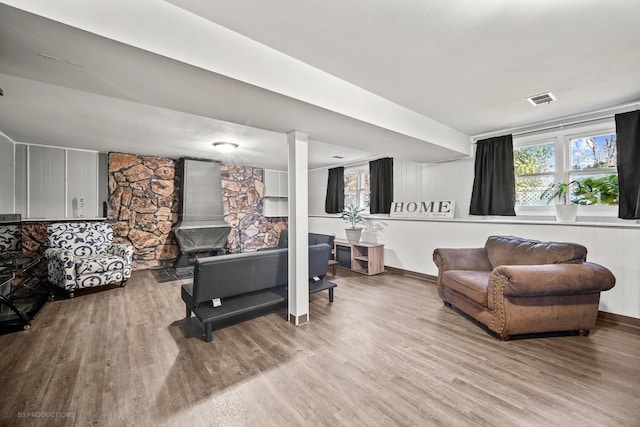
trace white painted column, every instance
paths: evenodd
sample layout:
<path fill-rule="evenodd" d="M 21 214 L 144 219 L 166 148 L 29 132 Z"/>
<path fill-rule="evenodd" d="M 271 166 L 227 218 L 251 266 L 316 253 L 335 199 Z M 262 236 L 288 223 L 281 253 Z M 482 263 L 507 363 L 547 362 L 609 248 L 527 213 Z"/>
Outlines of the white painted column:
<path fill-rule="evenodd" d="M 300 131 L 292 131 L 287 134 L 288 152 L 288 226 L 289 234 L 288 307 L 289 321 L 299 326 L 309 321 L 308 266 L 308 134 Z"/>

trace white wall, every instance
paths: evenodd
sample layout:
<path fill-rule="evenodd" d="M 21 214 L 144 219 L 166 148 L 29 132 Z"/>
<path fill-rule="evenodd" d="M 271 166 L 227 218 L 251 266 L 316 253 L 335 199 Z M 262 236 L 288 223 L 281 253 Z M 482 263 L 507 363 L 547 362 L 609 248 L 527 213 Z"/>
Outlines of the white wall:
<path fill-rule="evenodd" d="M 456 220 L 420 220 L 394 219 L 381 217 L 369 219 L 362 240 L 385 243 L 385 265 L 436 276 L 438 271 L 432 260 L 433 249 L 440 247 L 483 247 L 488 236 L 496 234 L 514 235 L 526 238 L 554 241 L 570 241 L 582 244 L 588 248 L 588 260 L 604 265 L 614 273 L 618 282 L 613 289 L 602 294 L 600 310 L 640 319 L 640 224 L 629 222 L 622 224 L 561 224 L 551 221 L 483 220 L 467 216 L 473 180 L 473 158 L 444 163 L 424 164 L 394 162 L 394 185 L 398 196 L 406 195 L 408 199 L 419 196 L 424 200 L 450 199 L 456 201 Z M 334 234 L 341 239 L 345 237 L 345 223 L 337 218 L 310 209 L 310 215 L 309 230 L 313 232 Z M 310 205 L 317 205 L 317 199 L 321 198 L 323 206 L 326 189 L 326 170 L 323 186 L 318 176 L 310 177 Z M 412 192 L 411 187 L 419 175 L 420 187 Z"/>

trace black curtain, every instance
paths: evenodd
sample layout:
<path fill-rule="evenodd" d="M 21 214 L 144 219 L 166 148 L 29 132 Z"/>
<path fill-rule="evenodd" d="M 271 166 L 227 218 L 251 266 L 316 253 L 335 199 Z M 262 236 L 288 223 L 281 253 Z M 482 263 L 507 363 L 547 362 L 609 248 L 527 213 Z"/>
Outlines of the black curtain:
<path fill-rule="evenodd" d="M 619 218 L 626 219 L 640 219 L 640 110 L 615 115 L 616 129 L 617 139 L 616 143 L 617 149 L 617 164 L 619 183 Z"/>
<path fill-rule="evenodd" d="M 515 183 L 512 134 L 477 141 L 475 161 L 475 174 L 470 209 L 470 215 L 492 215 L 515 216 L 514 206 L 515 200 Z"/>
<path fill-rule="evenodd" d="M 344 208 L 344 167 L 336 167 L 338 168 L 329 169 L 328 173 L 327 190 L 325 202 L 325 213 L 340 213 Z"/>
<path fill-rule="evenodd" d="M 391 205 L 393 201 L 393 158 L 383 158 L 369 163 L 370 171 L 370 213 L 374 214 L 381 213 L 390 213 Z"/>

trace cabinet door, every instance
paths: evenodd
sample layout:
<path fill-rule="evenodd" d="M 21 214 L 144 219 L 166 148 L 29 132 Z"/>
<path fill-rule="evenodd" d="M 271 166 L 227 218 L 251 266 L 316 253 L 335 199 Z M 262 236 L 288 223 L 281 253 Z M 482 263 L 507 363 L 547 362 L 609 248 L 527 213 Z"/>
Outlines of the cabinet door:
<path fill-rule="evenodd" d="M 75 150 L 67 150 L 67 218 L 93 218 L 98 217 L 98 206 L 97 161 L 98 153 Z"/>
<path fill-rule="evenodd" d="M 288 200 L 285 198 L 265 198 L 263 202 L 263 216 L 268 217 L 288 217 Z"/>
<path fill-rule="evenodd" d="M 264 194 L 265 197 L 279 197 L 280 191 L 279 186 L 280 188 L 280 180 L 278 171 L 269 170 L 265 170 L 264 173 L 264 187 L 265 185 Z"/>
<path fill-rule="evenodd" d="M 28 218 L 65 218 L 65 149 L 39 146 L 28 146 Z"/>
<path fill-rule="evenodd" d="M 282 197 L 288 197 L 288 173 L 286 172 L 279 172 L 279 196 Z"/>

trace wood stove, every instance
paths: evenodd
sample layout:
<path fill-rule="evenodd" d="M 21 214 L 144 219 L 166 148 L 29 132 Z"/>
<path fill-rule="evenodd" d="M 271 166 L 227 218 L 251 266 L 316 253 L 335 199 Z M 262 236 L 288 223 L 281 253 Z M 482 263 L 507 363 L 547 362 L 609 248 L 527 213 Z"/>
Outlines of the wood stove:
<path fill-rule="evenodd" d="M 224 216 L 222 200 L 222 188 L 220 172 L 220 163 L 216 161 L 182 158 L 176 164 L 176 178 L 182 193 L 179 214 L 179 221 L 173 228 L 178 244 L 180 252 L 174 265 L 175 269 L 188 267 L 189 254 L 205 252 L 215 255 L 223 253 L 231 228 L 224 220 Z"/>

